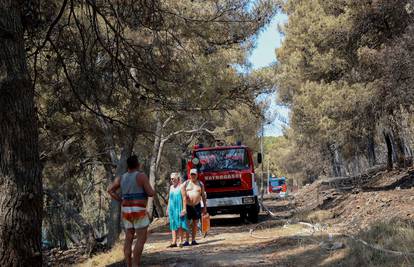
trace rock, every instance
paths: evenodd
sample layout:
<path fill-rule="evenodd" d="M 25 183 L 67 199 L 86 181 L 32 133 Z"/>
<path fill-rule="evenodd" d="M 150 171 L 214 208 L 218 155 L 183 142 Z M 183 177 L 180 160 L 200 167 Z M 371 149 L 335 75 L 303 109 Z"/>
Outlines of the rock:
<path fill-rule="evenodd" d="M 344 243 L 340 242 L 336 242 L 332 243 L 333 242 L 327 242 L 323 241 L 319 243 L 319 246 L 323 249 L 329 250 L 331 251 L 341 249 L 345 247 Z"/>
<path fill-rule="evenodd" d="M 332 246 L 331 245 L 330 250 L 336 250 L 344 248 L 346 246 L 341 242 L 334 242 Z"/>
<path fill-rule="evenodd" d="M 319 246 L 323 249 L 329 250 L 330 248 L 330 244 L 326 242 L 323 241 L 319 243 Z"/>

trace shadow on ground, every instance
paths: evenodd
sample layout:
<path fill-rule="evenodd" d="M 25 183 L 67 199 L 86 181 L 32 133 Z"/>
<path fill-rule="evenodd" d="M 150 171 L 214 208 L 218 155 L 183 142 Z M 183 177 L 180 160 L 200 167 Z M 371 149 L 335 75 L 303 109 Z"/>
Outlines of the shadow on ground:
<path fill-rule="evenodd" d="M 170 251 L 166 250 L 161 252 L 147 253 L 143 255 L 142 265 L 145 266 L 317 266 L 322 266 L 326 262 L 328 266 L 334 266 L 342 261 L 347 255 L 346 251 L 329 252 L 319 247 L 318 242 L 309 238 L 296 236 L 276 238 L 270 241 L 261 242 L 254 246 L 237 246 L 221 245 L 218 248 L 214 243 L 219 241 L 200 243 L 200 245 L 190 250 L 176 251 Z M 124 266 L 122 261 L 107 266 L 112 267 L 119 267 Z M 322 236 L 321 239 L 327 239 L 327 236 Z M 337 252 L 337 257 L 331 257 Z"/>

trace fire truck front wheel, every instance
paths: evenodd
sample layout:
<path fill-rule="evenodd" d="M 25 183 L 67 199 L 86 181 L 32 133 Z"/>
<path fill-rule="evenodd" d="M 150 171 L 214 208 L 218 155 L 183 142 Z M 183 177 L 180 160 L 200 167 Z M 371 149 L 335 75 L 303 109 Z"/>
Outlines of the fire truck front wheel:
<path fill-rule="evenodd" d="M 241 210 L 240 215 L 241 220 L 245 220 L 247 217 L 247 212 L 246 211 L 242 211 Z"/>
<path fill-rule="evenodd" d="M 255 207 L 250 208 L 250 210 L 248 212 L 248 217 L 249 221 L 254 222 L 252 223 L 257 223 L 258 221 L 259 213 L 260 209 L 258 205 L 253 206 Z"/>

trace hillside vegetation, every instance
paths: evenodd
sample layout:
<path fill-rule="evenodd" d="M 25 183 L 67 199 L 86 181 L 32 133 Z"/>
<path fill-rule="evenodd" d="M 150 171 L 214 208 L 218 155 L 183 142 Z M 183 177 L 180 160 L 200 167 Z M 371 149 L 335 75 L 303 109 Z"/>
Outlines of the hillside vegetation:
<path fill-rule="evenodd" d="M 378 164 L 386 164 L 389 170 L 396 166 L 403 168 L 412 165 L 413 129 L 413 80 L 414 58 L 413 39 L 414 21 L 412 1 L 403 0 L 388 1 L 384 0 L 371 1 L 367 0 L 299 1 L 290 0 L 283 3 L 283 9 L 289 17 L 288 23 L 281 27 L 285 37 L 282 46 L 276 50 L 278 62 L 275 67 L 275 81 L 278 91 L 279 100 L 290 108 L 290 128 L 285 130 L 285 136 L 275 140 L 269 155 L 275 169 L 298 181 L 300 185 L 322 177 L 357 175 Z"/>

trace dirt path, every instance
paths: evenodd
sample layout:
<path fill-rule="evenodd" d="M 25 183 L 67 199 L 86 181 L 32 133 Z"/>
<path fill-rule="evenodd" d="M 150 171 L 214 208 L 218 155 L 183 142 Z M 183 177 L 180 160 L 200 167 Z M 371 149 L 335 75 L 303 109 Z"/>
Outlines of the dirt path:
<path fill-rule="evenodd" d="M 320 248 L 318 244 L 322 239 L 327 238 L 322 236 L 309 238 L 307 228 L 300 224 L 285 225 L 279 220 L 272 220 L 263 213 L 258 224 L 251 224 L 242 220 L 238 217 L 232 216 L 222 216 L 212 218 L 212 230 L 206 238 L 198 237 L 199 246 L 180 248 L 166 248 L 171 240 L 167 229 L 158 229 L 156 233 L 151 234 L 145 248 L 142 262 L 143 266 L 270 266 L 303 266 L 315 265 L 324 266 L 344 257 L 344 252 L 329 253 Z M 288 210 L 286 201 L 278 202 L 273 201 L 269 204 L 279 217 L 285 217 Z M 124 266 L 121 260 L 106 266 L 116 267 Z M 254 238 L 250 234 L 250 230 L 254 229 Z"/>
<path fill-rule="evenodd" d="M 368 189 L 359 189 L 343 192 L 331 188 L 320 190 L 321 183 L 316 183 L 305 187 L 290 200 L 276 200 L 269 197 L 265 202 L 265 206 L 274 212 L 275 218 L 261 214 L 259 224 L 253 224 L 243 221 L 239 217 L 229 216 L 213 217 L 211 233 L 205 238 L 198 237 L 199 246 L 172 249 L 167 247 L 170 242 L 170 235 L 164 219 L 154 221 L 150 228 L 154 230 L 145 247 L 142 262 L 142 266 L 356 266 L 363 262 L 368 266 L 413 266 L 414 259 L 407 257 L 395 257 L 389 254 L 379 253 L 378 249 L 367 249 L 366 245 L 362 245 L 351 240 L 349 234 L 389 250 L 412 253 L 411 247 L 414 243 L 413 230 L 410 223 L 414 218 L 414 210 L 412 205 L 414 198 L 413 178 L 410 172 L 408 180 L 406 173 L 397 174 L 395 179 L 386 174 Z M 114 267 L 123 266 L 122 244 L 120 243 L 110 251 L 95 256 L 87 262 L 76 266 L 109 266 Z M 320 226 L 320 230 L 310 235 L 308 228 L 302 224 L 287 224 L 288 221 L 308 221 Z M 411 183 L 406 187 L 393 188 L 389 184 L 400 186 L 400 180 Z M 343 245 L 340 249 L 328 250 L 336 242 Z M 333 240 L 328 241 L 332 235 L 328 233 L 343 233 L 333 234 Z M 395 219 L 399 219 L 401 223 L 395 223 Z M 401 243 L 400 238 L 406 240 Z"/>
<path fill-rule="evenodd" d="M 217 218 L 212 220 L 213 228 L 209 235 L 205 238 L 199 239 L 200 245 L 196 247 L 169 249 L 165 249 L 170 241 L 170 236 L 165 233 L 156 233 L 151 236 L 146 249 L 143 264 L 150 265 L 169 265 L 174 266 L 177 262 L 180 266 L 221 265 L 219 266 L 233 265 L 254 265 L 258 263 L 272 263 L 271 259 L 264 256 L 270 252 L 264 244 L 269 241 L 264 242 L 260 239 L 252 238 L 249 233 L 251 225 L 246 225 L 241 222 L 239 218 L 230 218 Z M 267 231 L 260 231 L 257 233 L 265 237 L 273 235 L 281 237 L 301 231 L 301 227 L 295 226 L 283 229 L 277 228 Z"/>

